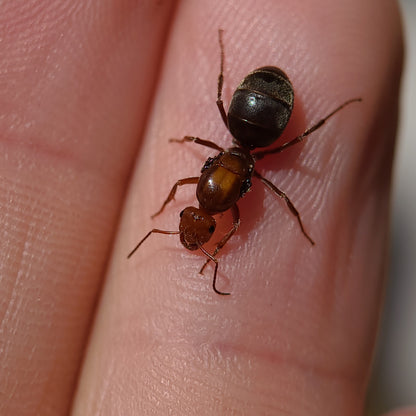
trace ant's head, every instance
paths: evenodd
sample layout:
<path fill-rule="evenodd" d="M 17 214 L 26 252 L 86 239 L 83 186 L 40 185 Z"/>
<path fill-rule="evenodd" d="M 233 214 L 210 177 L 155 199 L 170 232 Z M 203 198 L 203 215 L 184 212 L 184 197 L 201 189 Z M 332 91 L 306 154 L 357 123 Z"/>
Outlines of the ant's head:
<path fill-rule="evenodd" d="M 216 222 L 214 218 L 203 210 L 195 207 L 186 207 L 180 214 L 181 217 L 179 226 L 180 238 L 181 243 L 189 250 L 196 250 L 209 241 L 216 228 Z"/>

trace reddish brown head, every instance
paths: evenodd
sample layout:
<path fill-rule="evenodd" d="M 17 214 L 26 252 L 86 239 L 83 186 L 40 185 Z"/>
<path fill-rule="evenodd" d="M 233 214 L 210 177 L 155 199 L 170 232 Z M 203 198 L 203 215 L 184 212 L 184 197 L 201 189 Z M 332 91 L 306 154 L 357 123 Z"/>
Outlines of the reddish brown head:
<path fill-rule="evenodd" d="M 216 222 L 214 218 L 203 210 L 193 207 L 186 207 L 180 214 L 181 219 L 179 224 L 180 240 L 184 247 L 191 251 L 196 250 L 205 243 L 209 241 L 216 228 Z"/>

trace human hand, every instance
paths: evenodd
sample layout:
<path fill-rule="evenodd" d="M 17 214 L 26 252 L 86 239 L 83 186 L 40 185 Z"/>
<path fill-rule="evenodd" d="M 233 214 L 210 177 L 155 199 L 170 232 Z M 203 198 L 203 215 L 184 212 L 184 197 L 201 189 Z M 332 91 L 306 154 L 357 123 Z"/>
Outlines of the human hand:
<path fill-rule="evenodd" d="M 74 399 L 73 415 L 116 414 L 236 414 L 357 415 L 362 411 L 380 309 L 386 267 L 390 174 L 402 53 L 400 24 L 395 3 L 387 1 L 310 3 L 261 1 L 248 3 L 182 2 L 173 16 L 170 3 L 104 2 L 94 5 L 84 3 L 65 9 L 49 1 L 39 10 L 28 4 L 18 11 L 9 6 L 3 15 L 16 24 L 3 28 L 3 47 L 9 56 L 3 72 L 2 211 L 2 319 L 0 391 L 3 397 L 0 414 L 67 414 L 77 378 L 79 382 Z M 266 65 L 280 66 L 289 76 L 295 88 L 295 110 L 284 137 L 290 139 L 346 99 L 360 95 L 365 101 L 344 110 L 302 144 L 258 164 L 259 171 L 288 192 L 317 246 L 310 246 L 285 206 L 256 182 L 251 193 L 240 202 L 242 226 L 220 255 L 219 283 L 232 294 L 222 298 L 210 289 L 212 267 L 197 275 L 204 258 L 184 250 L 176 236 L 153 236 L 130 261 L 125 258 L 130 249 L 151 227 L 177 228 L 179 211 L 194 201 L 193 190 L 183 190 L 162 216 L 150 221 L 176 179 L 197 174 L 210 151 L 167 143 L 168 138 L 194 134 L 228 147 L 232 143 L 215 106 L 219 56 L 216 29 L 223 28 L 226 55 L 224 96 L 226 107 L 237 83 L 252 69 Z M 78 371 L 89 333 L 90 342 L 80 375 Z M 102 295 L 91 327 L 92 315 L 98 295 Z M 132 181 L 128 183 L 136 159 Z"/>

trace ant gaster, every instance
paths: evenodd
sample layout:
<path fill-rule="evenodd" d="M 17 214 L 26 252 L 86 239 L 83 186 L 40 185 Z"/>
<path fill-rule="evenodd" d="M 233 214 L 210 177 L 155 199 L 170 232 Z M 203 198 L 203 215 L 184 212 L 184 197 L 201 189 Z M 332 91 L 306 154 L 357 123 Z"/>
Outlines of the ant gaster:
<path fill-rule="evenodd" d="M 219 154 L 205 162 L 199 177 L 191 177 L 178 180 L 174 185 L 159 211 L 154 214 L 152 218 L 160 214 L 168 203 L 173 200 L 178 187 L 189 184 L 197 184 L 196 194 L 200 207 L 187 207 L 180 214 L 179 231 L 171 231 L 152 229 L 136 246 L 129 254 L 129 259 L 141 245 L 152 233 L 171 234 L 179 234 L 181 243 L 189 250 L 201 250 L 207 258 L 200 271 L 202 273 L 206 265 L 212 260 L 215 264 L 212 288 L 219 295 L 229 295 L 229 293 L 219 291 L 216 287 L 218 264 L 216 256 L 240 226 L 240 217 L 237 202 L 251 188 L 253 176 L 257 178 L 271 191 L 285 201 L 290 211 L 296 218 L 302 232 L 313 246 L 314 242 L 305 230 L 298 211 L 285 193 L 255 170 L 255 163 L 266 156 L 280 152 L 300 142 L 306 137 L 319 128 L 332 116 L 350 103 L 360 101 L 361 98 L 349 99 L 300 135 L 278 147 L 269 150 L 253 151 L 255 149 L 269 146 L 277 140 L 284 130 L 292 113 L 294 98 L 293 87 L 287 76 L 281 69 L 271 66 L 261 67 L 248 74 L 234 92 L 227 115 L 222 99 L 224 56 L 224 48 L 222 38 L 222 30 L 219 30 L 219 41 L 221 56 L 216 103 L 225 126 L 233 136 L 234 147 L 225 149 L 213 142 L 186 135 L 183 139 L 170 139 L 171 142 L 191 142 L 217 150 Z M 203 247 L 210 239 L 216 227 L 216 221 L 212 216 L 231 209 L 233 220 L 233 226 L 216 245 L 212 255 Z"/>

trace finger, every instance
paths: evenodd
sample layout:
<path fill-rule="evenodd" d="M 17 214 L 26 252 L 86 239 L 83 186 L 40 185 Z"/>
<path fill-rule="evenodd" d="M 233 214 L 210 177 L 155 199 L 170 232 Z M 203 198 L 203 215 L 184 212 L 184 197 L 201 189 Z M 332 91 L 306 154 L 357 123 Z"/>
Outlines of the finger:
<path fill-rule="evenodd" d="M 303 2 L 280 3 L 263 1 L 232 3 L 221 6 L 206 3 L 184 2 L 178 11 L 145 144 L 125 212 L 79 388 L 74 414 L 148 413 L 165 414 L 261 414 L 356 415 L 362 411 L 382 292 L 385 261 L 391 158 L 395 128 L 402 48 L 398 13 L 394 2 L 321 2 L 308 5 Z M 255 183 L 256 188 L 241 201 L 241 228 L 220 254 L 217 288 L 232 294 L 225 298 L 212 292 L 207 268 L 203 278 L 196 274 L 204 260 L 185 250 L 174 236 L 153 236 L 128 262 L 123 258 L 152 226 L 169 229 L 177 228 L 179 212 L 187 205 L 195 204 L 194 189 L 183 190 L 162 217 L 152 222 L 148 218 L 160 205 L 177 179 L 196 175 L 210 151 L 196 147 L 167 143 L 167 138 L 194 135 L 226 147 L 232 144 L 215 106 L 219 57 L 216 28 L 224 28 L 226 59 L 224 99 L 226 107 L 234 87 L 253 68 L 273 64 L 283 68 L 293 82 L 297 99 L 292 121 L 285 135 L 290 140 L 350 97 L 363 96 L 363 103 L 348 107 L 308 138 L 307 142 L 259 164 L 260 172 L 290 195 L 317 245 L 311 248 L 287 208 Z"/>
<path fill-rule="evenodd" d="M 384 416 L 416 416 L 416 409 L 414 408 L 404 408 L 406 409 L 401 409 L 393 411 L 383 415 Z"/>
<path fill-rule="evenodd" d="M 163 5 L 130 1 L 71 2 L 53 1 L 32 2 L 16 1 L 2 4 L 0 31 L 1 51 L 0 183 L 1 229 L 0 384 L 1 397 L 0 413 L 5 415 L 54 414 L 67 414 L 90 323 L 127 179 L 149 105 L 171 6 L 167 1 Z"/>

